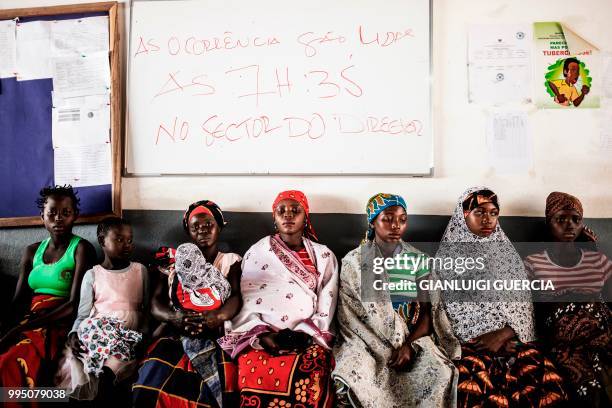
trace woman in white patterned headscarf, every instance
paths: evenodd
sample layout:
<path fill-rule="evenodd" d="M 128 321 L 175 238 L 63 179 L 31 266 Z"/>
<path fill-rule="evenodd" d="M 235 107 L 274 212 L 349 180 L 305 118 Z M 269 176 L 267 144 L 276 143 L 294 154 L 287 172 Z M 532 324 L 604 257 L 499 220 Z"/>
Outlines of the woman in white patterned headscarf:
<path fill-rule="evenodd" d="M 513 292 L 475 291 L 470 292 L 444 291 L 443 303 L 455 334 L 462 343 L 462 358 L 456 363 L 460 373 L 458 389 L 458 406 L 475 406 L 488 403 L 500 406 L 552 406 L 566 400 L 566 394 L 560 385 L 562 381 L 551 362 L 535 347 L 529 343 L 535 339 L 534 332 L 533 306 L 530 291 Z M 506 281 L 527 280 L 527 275 L 521 258 L 503 231 L 498 221 L 500 208 L 497 194 L 485 187 L 474 187 L 467 190 L 460 198 L 442 239 L 436 258 L 456 260 L 470 258 L 476 260 L 480 258 L 485 267 L 458 274 L 454 268 L 436 268 L 436 273 L 443 281 L 460 280 L 501 280 Z"/>

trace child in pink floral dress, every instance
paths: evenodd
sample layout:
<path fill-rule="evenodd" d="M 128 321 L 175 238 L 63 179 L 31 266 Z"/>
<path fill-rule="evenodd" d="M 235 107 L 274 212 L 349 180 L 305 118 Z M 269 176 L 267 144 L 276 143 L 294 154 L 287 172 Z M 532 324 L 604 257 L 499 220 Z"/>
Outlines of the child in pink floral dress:
<path fill-rule="evenodd" d="M 110 217 L 100 223 L 97 230 L 98 240 L 105 255 L 104 261 L 87 272 L 83 279 L 78 314 L 68 338 L 64 361 L 58 374 L 57 382 L 60 387 L 67 388 L 70 396 L 76 399 L 91 400 L 97 397 L 102 382 L 111 385 L 128 377 L 136 371 L 135 348 L 142 340 L 142 333 L 145 327 L 144 311 L 148 306 L 148 289 L 147 270 L 143 265 L 130 261 L 133 248 L 132 228 L 126 220 L 116 217 Z"/>

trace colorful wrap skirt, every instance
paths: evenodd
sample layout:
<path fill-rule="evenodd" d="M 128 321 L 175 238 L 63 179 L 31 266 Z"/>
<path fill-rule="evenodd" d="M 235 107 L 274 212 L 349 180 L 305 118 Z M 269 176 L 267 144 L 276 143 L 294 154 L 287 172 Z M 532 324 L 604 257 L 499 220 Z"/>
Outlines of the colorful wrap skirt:
<path fill-rule="evenodd" d="M 64 322 L 55 322 L 51 325 L 21 332 L 17 337 L 13 345 L 0 355 L 0 379 L 2 387 L 26 387 L 51 386 L 55 367 L 61 354 L 61 350 L 65 342 L 69 327 L 69 321 Z M 21 324 L 34 319 L 38 318 L 66 302 L 66 298 L 49 295 L 35 295 L 32 300 L 29 313 L 25 317 Z"/>
<path fill-rule="evenodd" d="M 250 349 L 238 357 L 238 388 L 240 392 L 240 407 L 265 408 L 279 407 L 290 408 L 327 408 L 333 406 L 334 398 L 334 392 L 331 379 L 331 373 L 334 367 L 334 360 L 331 352 L 318 345 L 312 345 L 301 353 L 291 353 L 278 356 L 273 356 L 262 350 L 256 350 Z"/>
<path fill-rule="evenodd" d="M 514 353 L 493 355 L 492 353 L 475 350 L 470 343 L 462 345 L 462 358 L 456 364 L 460 374 L 458 388 L 458 407 L 518 407 L 539 408 L 559 406 L 565 403 L 567 395 L 563 387 L 563 381 L 552 362 L 546 357 L 533 345 L 525 343 L 518 343 Z"/>
<path fill-rule="evenodd" d="M 607 304 L 602 302 L 595 303 L 557 303 L 541 304 L 540 311 L 544 320 L 544 333 L 549 352 L 555 364 L 559 367 L 559 371 L 566 381 L 573 404 L 587 403 L 592 406 L 599 406 L 603 407 L 612 405 L 612 314 Z"/>
<path fill-rule="evenodd" d="M 18 334 L 13 345 L 0 355 L 0 387 L 30 387 L 53 386 L 53 379 L 65 340 L 71 323 L 67 321 L 54 321 L 52 325 L 24 331 Z M 57 308 L 68 300 L 64 297 L 43 294 L 34 296 L 31 302 L 30 309 L 20 324 L 36 319 Z M 19 406 L 19 404 L 6 403 L 6 406 Z M 33 406 L 25 402 L 24 405 Z"/>
<path fill-rule="evenodd" d="M 197 371 L 186 353 L 179 337 L 162 337 L 155 341 L 149 348 L 146 356 L 139 370 L 138 378 L 132 389 L 134 407 L 157 408 L 165 407 L 180 408 L 210 407 L 219 408 L 219 398 L 224 407 L 237 407 L 236 378 L 236 366 L 214 341 L 210 343 L 215 346 L 214 357 L 210 359 L 210 364 L 216 365 L 210 369 L 218 371 L 218 384 L 215 376 L 215 384 L 211 384 L 209 379 L 203 378 Z M 216 395 L 219 389 L 221 396 Z"/>

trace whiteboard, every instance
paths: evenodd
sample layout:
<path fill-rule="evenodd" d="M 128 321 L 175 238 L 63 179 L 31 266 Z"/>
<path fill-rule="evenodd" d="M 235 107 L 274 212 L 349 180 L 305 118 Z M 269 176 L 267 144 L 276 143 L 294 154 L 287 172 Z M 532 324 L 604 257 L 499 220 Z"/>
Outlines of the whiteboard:
<path fill-rule="evenodd" d="M 274 0 L 244 1 L 204 1 L 135 1 L 132 6 L 130 31 L 126 171 L 132 175 L 184 174 L 383 174 L 429 175 L 433 167 L 433 147 L 430 84 L 431 62 L 431 8 L 429 0 L 391 0 L 382 2 L 359 0 L 293 2 Z"/>

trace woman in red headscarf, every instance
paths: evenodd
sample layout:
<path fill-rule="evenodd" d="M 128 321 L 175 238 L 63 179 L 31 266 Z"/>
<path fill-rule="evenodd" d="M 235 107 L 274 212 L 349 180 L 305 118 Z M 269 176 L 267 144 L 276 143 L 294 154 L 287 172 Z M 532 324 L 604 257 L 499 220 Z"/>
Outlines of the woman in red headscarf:
<path fill-rule="evenodd" d="M 272 206 L 276 234 L 263 238 L 248 250 L 243 260 L 241 286 L 243 306 L 239 314 L 226 327 L 226 336 L 218 341 L 233 358 L 238 357 L 238 388 L 240 392 L 240 407 L 278 407 L 282 406 L 331 407 L 333 402 L 330 377 L 334 363 L 330 348 L 333 338 L 330 327 L 336 307 L 338 276 L 336 257 L 325 245 L 319 244 L 310 220 L 308 201 L 302 192 L 292 190 L 280 193 Z"/>

